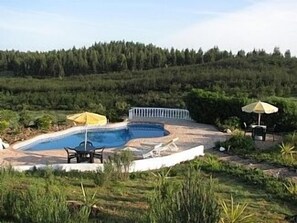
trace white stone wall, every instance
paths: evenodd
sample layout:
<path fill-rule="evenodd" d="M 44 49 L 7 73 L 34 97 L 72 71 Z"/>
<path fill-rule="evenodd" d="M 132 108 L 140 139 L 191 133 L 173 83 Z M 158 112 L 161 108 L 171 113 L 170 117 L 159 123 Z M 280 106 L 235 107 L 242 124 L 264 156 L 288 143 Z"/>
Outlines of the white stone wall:
<path fill-rule="evenodd" d="M 166 156 L 152 158 L 137 160 L 133 161 L 129 170 L 129 172 L 135 172 L 159 169 L 163 167 L 168 167 L 173 166 L 182 162 L 191 160 L 198 156 L 204 156 L 204 146 L 200 145 L 193 148 Z M 103 164 L 81 163 L 74 163 L 70 164 L 54 164 L 50 166 L 54 169 L 66 171 L 76 170 L 81 171 L 96 171 L 99 169 L 103 169 Z M 31 165 L 13 166 L 13 169 L 20 171 L 32 170 L 33 168 L 42 169 L 47 167 L 47 165 L 34 165 L 36 166 Z"/>

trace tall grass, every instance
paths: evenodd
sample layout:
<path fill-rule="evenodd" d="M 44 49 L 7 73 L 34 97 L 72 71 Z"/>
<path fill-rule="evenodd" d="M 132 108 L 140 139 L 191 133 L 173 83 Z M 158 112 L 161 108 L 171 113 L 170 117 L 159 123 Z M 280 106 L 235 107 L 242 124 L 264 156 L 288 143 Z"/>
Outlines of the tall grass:
<path fill-rule="evenodd" d="M 155 192 L 150 201 L 150 206 L 146 221 L 149 222 L 175 223 L 179 223 L 183 222 L 188 223 L 195 223 L 199 222 L 208 223 L 218 223 L 220 216 L 220 210 L 214 194 L 214 183 L 211 179 L 206 181 L 194 168 L 190 168 L 187 175 L 180 185 L 176 186 L 166 178 L 161 175 L 161 183 L 156 187 Z"/>
<path fill-rule="evenodd" d="M 127 150 L 123 150 L 121 151 L 113 154 L 113 156 L 110 156 L 108 160 L 104 164 L 104 169 L 103 171 L 99 169 L 96 171 L 96 175 L 94 177 L 94 183 L 99 186 L 103 186 L 104 184 L 108 184 L 110 181 L 115 180 L 125 180 L 129 179 L 129 170 L 132 163 L 134 157 L 133 156 L 132 152 Z"/>
<path fill-rule="evenodd" d="M 68 207 L 65 196 L 62 192 L 54 190 L 49 189 L 49 187 L 42 188 L 38 188 L 31 186 L 27 190 L 23 191 L 19 191 L 14 189 L 3 191 L 1 191 L 1 197 L 2 215 L 7 220 L 14 222 L 21 222 L 28 223 L 26 222 L 37 223 L 56 223 L 65 222 L 65 223 L 76 222 L 78 218 L 80 222 L 88 222 L 89 216 L 82 207 L 77 213 L 71 213 Z"/>

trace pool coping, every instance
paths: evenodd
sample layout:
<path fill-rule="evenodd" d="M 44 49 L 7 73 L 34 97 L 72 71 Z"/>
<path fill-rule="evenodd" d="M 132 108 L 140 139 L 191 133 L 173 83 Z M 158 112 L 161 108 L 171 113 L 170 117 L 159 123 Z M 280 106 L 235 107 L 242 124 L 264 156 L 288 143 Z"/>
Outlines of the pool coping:
<path fill-rule="evenodd" d="M 16 144 L 11 145 L 11 148 L 17 150 L 30 144 L 47 139 L 52 138 L 56 138 L 60 137 L 73 133 L 78 133 L 86 130 L 86 126 L 76 126 L 63 130 L 55 132 L 47 133 L 33 137 L 34 138 L 28 139 L 20 142 L 14 143 Z M 132 122 L 124 121 L 126 122 L 115 123 L 111 123 L 104 126 L 96 125 L 87 126 L 88 130 L 99 129 L 113 129 L 122 128 L 126 126 Z M 63 149 L 61 148 L 56 148 L 59 149 Z"/>
<path fill-rule="evenodd" d="M 213 147 L 216 141 L 225 141 L 227 136 L 226 133 L 219 132 L 214 126 L 190 121 L 184 121 L 157 119 L 151 120 L 127 120 L 123 122 L 109 124 L 99 128 L 120 128 L 125 127 L 128 123 L 141 122 L 159 124 L 163 124 L 165 129 L 171 133 L 167 136 L 154 138 L 145 138 L 134 139 L 124 146 L 129 147 L 133 147 L 142 150 L 141 144 L 146 142 L 165 143 L 174 138 L 179 137 L 179 139 L 176 143 L 179 148 L 179 152 L 169 151 L 162 152 L 161 157 L 151 158 L 133 161 L 135 169 L 135 171 L 139 171 L 138 165 L 143 166 L 150 166 L 146 169 L 153 169 L 157 167 L 153 163 L 160 163 L 160 160 L 163 160 L 157 169 L 167 165 L 175 157 L 181 157 L 183 160 L 177 160 L 174 164 L 192 159 L 205 153 L 196 148 L 202 145 L 205 150 Z M 0 158 L 0 165 L 5 166 L 10 166 L 21 171 L 36 168 L 43 168 L 50 166 L 56 169 L 65 170 L 93 171 L 103 167 L 103 164 L 95 162 L 94 164 L 82 163 L 78 164 L 74 163 L 68 164 L 65 155 L 65 151 L 61 150 L 49 150 L 42 152 L 32 152 L 19 149 L 14 149 L 32 142 L 38 139 L 46 138 L 70 133 L 74 131 L 81 131 L 85 129 L 85 126 L 77 126 L 61 131 L 36 136 L 29 140 L 18 142 L 12 145 L 8 149 L 2 150 L 2 154 Z M 106 151 L 105 156 L 107 158 L 115 151 L 111 149 L 110 151 Z M 93 126 L 89 128 L 98 128 L 98 126 Z M 169 159 L 165 163 L 164 159 Z"/>

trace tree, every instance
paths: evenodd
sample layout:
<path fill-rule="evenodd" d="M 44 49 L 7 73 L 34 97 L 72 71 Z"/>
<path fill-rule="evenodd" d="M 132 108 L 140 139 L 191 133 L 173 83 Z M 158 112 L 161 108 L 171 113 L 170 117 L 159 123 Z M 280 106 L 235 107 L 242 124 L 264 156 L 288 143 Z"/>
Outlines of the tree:
<path fill-rule="evenodd" d="M 291 53 L 289 49 L 287 50 L 286 50 L 284 55 L 286 59 L 290 59 L 291 57 Z"/>
<path fill-rule="evenodd" d="M 281 51 L 280 53 L 280 48 L 278 47 L 274 47 L 273 54 L 271 55 L 278 57 L 282 56 Z"/>
<path fill-rule="evenodd" d="M 93 73 L 97 73 L 97 69 L 99 65 L 98 62 L 98 58 L 97 51 L 93 50 L 91 50 L 90 57 L 89 67 L 91 68 L 91 72 Z"/>
<path fill-rule="evenodd" d="M 175 66 L 176 64 L 176 59 L 177 61 L 176 57 L 176 53 L 174 49 L 175 48 L 171 48 L 170 53 L 168 60 L 169 63 L 168 64 L 172 66 Z"/>
<path fill-rule="evenodd" d="M 242 58 L 245 57 L 245 51 L 243 50 L 239 50 L 237 54 L 237 56 Z"/>

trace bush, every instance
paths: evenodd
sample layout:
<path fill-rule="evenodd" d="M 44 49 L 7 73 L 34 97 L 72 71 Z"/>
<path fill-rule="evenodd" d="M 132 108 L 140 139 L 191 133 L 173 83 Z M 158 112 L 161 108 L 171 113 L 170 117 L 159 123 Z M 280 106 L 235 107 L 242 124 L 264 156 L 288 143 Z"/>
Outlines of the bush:
<path fill-rule="evenodd" d="M 238 117 L 234 116 L 233 116 L 231 117 L 230 117 L 226 119 L 221 123 L 218 119 L 218 121 L 216 121 L 216 125 L 221 129 L 223 130 L 230 129 L 232 131 L 237 130 L 235 129 L 240 129 L 241 127 L 241 121 Z"/>
<path fill-rule="evenodd" d="M 0 117 L 1 121 L 5 121 L 9 123 L 9 128 L 12 128 L 13 129 L 18 127 L 19 125 L 19 117 L 18 113 L 10 110 L 0 110 Z"/>
<path fill-rule="evenodd" d="M 117 174 L 115 169 L 112 163 L 113 162 L 107 161 L 109 162 L 104 163 L 104 171 L 100 170 L 102 169 L 97 169 L 96 173 L 94 174 L 94 178 L 93 178 L 95 185 L 99 186 L 103 186 L 107 184 L 112 180 L 115 178 L 117 178 Z"/>
<path fill-rule="evenodd" d="M 196 121 L 201 123 L 214 124 L 216 123 L 216 120 L 225 120 L 233 116 L 242 117 L 247 114 L 245 114 L 241 111 L 241 107 L 248 103 L 248 98 L 229 97 L 222 93 L 206 91 L 199 89 L 193 89 L 185 98 L 186 105 L 189 111 L 192 118 Z"/>
<path fill-rule="evenodd" d="M 33 113 L 29 111 L 22 111 L 20 114 L 20 120 L 19 120 L 21 125 L 25 126 L 23 127 L 28 127 L 35 126 L 35 121 L 36 119 Z"/>
<path fill-rule="evenodd" d="M 89 216 L 86 216 L 83 211 L 71 215 L 67 205 L 65 196 L 59 192 L 53 192 L 50 188 L 46 189 L 38 189 L 31 187 L 24 193 L 19 192 L 12 189 L 8 191 L 4 194 L 2 194 L 2 204 L 4 208 L 6 218 L 15 222 L 30 222 L 34 223 L 45 222 L 43 223 L 76 222 L 77 218 L 81 222 L 88 222 Z"/>
<path fill-rule="evenodd" d="M 205 180 L 198 171 L 191 167 L 180 188 L 174 187 L 174 185 L 168 181 L 166 175 L 160 176 L 158 186 L 156 187 L 154 196 L 151 198 L 149 212 L 147 218 L 147 222 L 155 222 L 170 223 L 174 222 L 179 223 L 183 222 L 194 223 L 198 222 L 213 223 L 218 223 L 220 216 L 220 210 L 214 194 L 214 183 L 211 179 Z"/>
<path fill-rule="evenodd" d="M 255 150 L 254 142 L 251 137 L 247 137 L 243 135 L 237 134 L 239 135 L 234 135 L 228 140 L 224 142 L 218 143 L 217 146 L 222 146 L 227 149 L 227 152 L 233 154 L 242 155 L 244 156 Z"/>
<path fill-rule="evenodd" d="M 9 122 L 4 120 L 1 120 L 0 123 L 0 133 L 3 133 L 9 126 Z"/>
<path fill-rule="evenodd" d="M 296 147 L 297 147 L 297 135 L 295 131 L 293 132 L 288 134 L 284 136 L 284 140 L 283 138 L 284 143 L 290 144 Z"/>
<path fill-rule="evenodd" d="M 119 152 L 114 153 L 112 157 L 111 156 L 110 161 L 114 166 L 116 172 L 115 173 L 119 179 L 128 179 L 129 177 L 129 169 L 131 165 L 134 158 L 132 152 L 128 150 L 122 150 Z"/>
<path fill-rule="evenodd" d="M 52 116 L 48 115 L 44 115 L 42 116 L 38 118 L 37 117 L 36 124 L 39 129 L 45 130 L 48 130 L 51 126 L 53 122 L 53 120 Z"/>
<path fill-rule="evenodd" d="M 217 120 L 225 120 L 230 117 L 235 116 L 239 118 L 243 122 L 251 123 L 256 121 L 257 115 L 253 114 L 246 113 L 241 111 L 241 108 L 245 105 L 253 101 L 255 101 L 258 99 L 249 99 L 245 97 L 234 97 L 228 96 L 223 93 L 213 92 L 207 91 L 200 89 L 194 89 L 187 94 L 185 98 L 186 106 L 189 111 L 192 118 L 196 121 L 202 123 L 212 124 L 216 124 Z M 277 97 L 270 97 L 263 99 L 265 101 L 274 105 L 279 109 L 277 113 L 267 115 L 263 115 L 262 120 L 268 126 L 272 126 L 276 123 L 276 131 L 292 131 L 297 129 L 297 104 L 296 100 L 292 99 L 283 98 Z"/>

